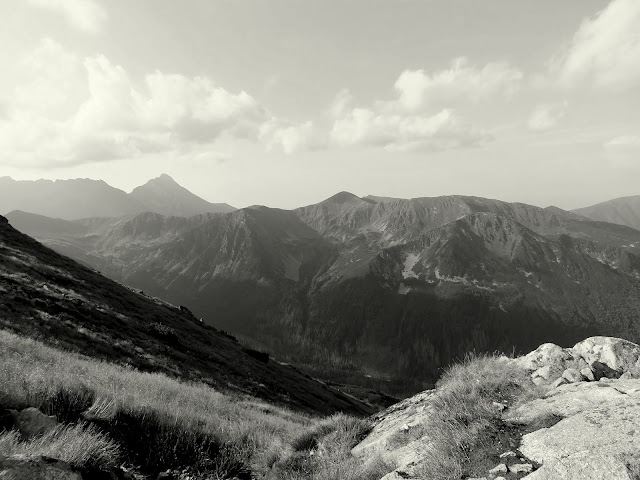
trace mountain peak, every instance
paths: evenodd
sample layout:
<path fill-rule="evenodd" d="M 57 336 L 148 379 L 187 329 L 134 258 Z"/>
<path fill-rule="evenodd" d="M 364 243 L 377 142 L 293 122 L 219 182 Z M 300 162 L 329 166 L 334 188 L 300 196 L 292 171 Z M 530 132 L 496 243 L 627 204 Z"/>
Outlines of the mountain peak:
<path fill-rule="evenodd" d="M 190 216 L 203 213 L 227 213 L 236 209 L 226 204 L 213 204 L 197 196 L 176 182 L 172 177 L 164 173 L 157 177 L 152 179 L 143 185 L 135 188 L 128 196 L 136 200 L 148 210 L 154 212 L 167 216 Z"/>
<path fill-rule="evenodd" d="M 351 193 L 346 191 L 342 191 L 326 199 L 322 203 L 329 204 L 327 203 L 333 204 L 358 203 L 364 202 L 366 201 Z"/>
<path fill-rule="evenodd" d="M 161 175 L 148 181 L 147 184 L 154 183 L 152 184 L 174 185 L 179 185 L 172 177 L 165 173 L 162 173 Z"/>

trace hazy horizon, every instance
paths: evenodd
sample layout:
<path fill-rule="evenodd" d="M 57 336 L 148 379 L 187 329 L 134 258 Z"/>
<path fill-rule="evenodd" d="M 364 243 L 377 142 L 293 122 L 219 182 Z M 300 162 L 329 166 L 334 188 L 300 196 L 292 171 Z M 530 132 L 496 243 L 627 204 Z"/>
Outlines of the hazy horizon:
<path fill-rule="evenodd" d="M 459 194 L 575 210 L 617 197 L 639 195 L 640 159 L 640 3 L 635 0 L 580 0 L 527 2 L 444 0 L 256 1 L 169 1 L 28 0 L 0 5 L 3 76 L 0 80 L 0 173 L 18 180 L 86 178 L 100 179 L 127 192 L 164 172 L 204 200 L 242 207 L 258 204 L 285 209 L 315 203 L 338 192 L 407 198 Z"/>

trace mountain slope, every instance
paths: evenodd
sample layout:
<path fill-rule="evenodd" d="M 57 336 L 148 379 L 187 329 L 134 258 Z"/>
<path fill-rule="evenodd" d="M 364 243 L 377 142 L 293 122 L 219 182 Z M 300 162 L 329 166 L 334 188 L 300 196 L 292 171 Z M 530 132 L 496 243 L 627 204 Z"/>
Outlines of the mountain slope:
<path fill-rule="evenodd" d="M 157 371 L 208 384 L 220 389 L 256 396 L 307 411 L 329 412 L 338 411 L 367 412 L 366 406 L 300 374 L 297 370 L 269 359 L 266 355 L 242 347 L 231 337 L 200 322 L 189 311 L 132 291 L 52 251 L 12 228 L 4 217 L 0 219 L 0 326 L 27 336 L 36 337 L 53 345 L 95 357 L 128 364 L 147 371 Z"/>
<path fill-rule="evenodd" d="M 640 195 L 614 199 L 591 206 L 574 210 L 574 212 L 594 220 L 602 221 L 624 225 L 640 230 Z"/>
<path fill-rule="evenodd" d="M 161 176 L 151 180 L 145 184 L 134 189 L 128 196 L 145 206 L 147 210 L 156 213 L 167 216 L 182 216 L 186 217 L 198 214 L 209 213 L 228 213 L 236 209 L 227 204 L 221 203 L 216 204 L 208 202 L 197 196 L 178 184 L 169 175 L 163 174 Z"/>

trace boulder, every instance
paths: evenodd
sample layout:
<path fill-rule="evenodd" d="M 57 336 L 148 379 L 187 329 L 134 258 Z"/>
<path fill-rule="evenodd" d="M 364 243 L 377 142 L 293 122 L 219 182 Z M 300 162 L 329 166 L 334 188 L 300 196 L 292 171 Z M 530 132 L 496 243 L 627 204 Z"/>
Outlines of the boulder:
<path fill-rule="evenodd" d="M 17 457 L 9 459 L 4 459 L 0 458 L 0 478 L 10 480 L 82 480 L 81 474 L 68 464 L 64 462 L 46 457 L 27 458 L 25 457 Z"/>
<path fill-rule="evenodd" d="M 30 407 L 18 412 L 12 410 L 12 414 L 14 421 L 14 428 L 18 430 L 24 439 L 29 439 L 39 435 L 41 435 L 55 428 L 58 424 L 58 423 L 55 417 L 46 415 L 36 408 Z"/>
<path fill-rule="evenodd" d="M 640 346 L 629 341 L 613 337 L 596 336 L 588 338 L 577 344 L 572 348 L 574 352 L 582 357 L 590 365 L 599 362 L 618 372 L 623 373 L 630 370 L 637 365 L 639 365 L 640 355 Z"/>

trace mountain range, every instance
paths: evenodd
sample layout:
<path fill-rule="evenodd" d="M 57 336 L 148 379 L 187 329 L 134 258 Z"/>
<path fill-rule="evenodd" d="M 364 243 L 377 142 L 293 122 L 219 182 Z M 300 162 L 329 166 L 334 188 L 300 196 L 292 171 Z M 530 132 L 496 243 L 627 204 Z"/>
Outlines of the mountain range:
<path fill-rule="evenodd" d="M 102 180 L 81 179 L 59 180 L 16 181 L 8 177 L 0 177 L 0 214 L 5 214 L 15 210 L 19 210 L 51 217 L 69 220 L 99 217 L 117 217 L 145 212 L 153 212 L 166 215 L 188 216 L 206 213 L 227 213 L 236 209 L 224 203 L 210 203 L 195 195 L 174 181 L 170 176 L 164 174 L 136 188 L 129 194 L 110 186 Z"/>
<path fill-rule="evenodd" d="M 444 366 L 469 351 L 528 351 L 543 342 L 570 343 L 594 334 L 618 335 L 638 342 L 640 334 L 640 231 L 628 226 L 591 219 L 581 213 L 468 196 L 452 196 L 405 199 L 370 196 L 362 198 L 344 191 L 322 202 L 290 211 L 258 206 L 229 212 L 174 216 L 151 212 L 106 218 L 54 219 L 15 210 L 6 216 L 12 225 L 57 251 L 97 269 L 109 277 L 167 301 L 188 306 L 203 322 L 239 335 L 258 349 L 267 349 L 283 360 L 296 362 L 318 376 L 346 382 L 375 382 L 390 391 L 416 391 L 431 384 Z M 138 201 L 153 204 L 152 198 L 164 200 L 164 211 L 181 211 L 171 206 L 171 182 L 161 176 L 144 195 L 136 194 Z"/>

